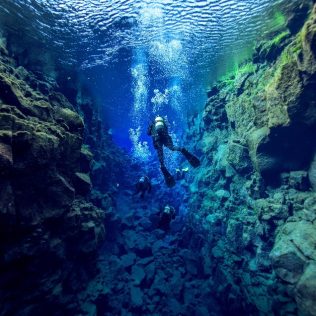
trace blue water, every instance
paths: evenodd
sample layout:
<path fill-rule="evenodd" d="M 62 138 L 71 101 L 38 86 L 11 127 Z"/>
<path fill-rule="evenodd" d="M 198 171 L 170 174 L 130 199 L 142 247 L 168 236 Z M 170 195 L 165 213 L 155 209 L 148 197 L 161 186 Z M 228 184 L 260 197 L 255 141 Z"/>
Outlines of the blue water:
<path fill-rule="evenodd" d="M 115 143 L 124 149 L 135 163 L 135 170 L 127 165 L 119 171 L 124 179 L 119 178 L 109 185 L 109 196 L 115 200 L 115 212 L 111 213 L 107 209 L 106 229 L 110 242 L 104 243 L 98 263 L 104 288 L 120 282 L 114 273 L 122 273 L 115 268 L 118 261 L 131 254 L 136 248 L 140 252 L 138 262 L 158 259 L 157 270 L 166 274 L 166 280 L 160 280 L 160 288 L 165 288 L 166 298 L 173 291 L 172 284 L 178 285 L 189 279 L 187 287 L 189 295 L 184 301 L 191 301 L 195 315 L 209 315 L 209 310 L 218 315 L 211 297 L 206 297 L 211 291 L 211 277 L 202 276 L 200 282 L 209 290 L 202 294 L 204 288 L 195 290 L 195 286 L 188 276 L 175 270 L 184 263 L 173 266 L 173 260 L 187 260 L 188 269 L 201 269 L 199 259 L 203 254 L 189 251 L 180 245 L 192 239 L 199 252 L 201 247 L 203 227 L 182 231 L 187 216 L 195 216 L 197 209 L 201 207 L 198 184 L 193 180 L 196 174 L 187 161 L 181 164 L 182 155 L 165 150 L 165 159 L 168 170 L 174 175 L 176 168 L 188 167 L 188 174 L 171 189 L 166 187 L 151 139 L 146 133 L 148 125 L 156 115 L 161 115 L 168 121 L 170 134 L 175 144 L 191 149 L 193 144 L 185 143 L 185 134 L 188 128 L 187 118 L 194 113 L 201 113 L 207 98 L 207 92 L 213 82 L 251 57 L 255 44 L 269 32 L 275 31 L 282 26 L 282 11 L 286 11 L 287 7 L 299 1 L 274 0 L 145 0 L 1 0 L 0 7 L 0 39 L 10 31 L 10 46 L 15 48 L 16 54 L 23 55 L 18 46 L 29 47 L 28 59 L 20 62 L 36 70 L 36 63 L 48 79 L 88 88 L 100 113 L 104 131 L 111 135 Z M 170 231 L 162 233 L 157 230 L 157 219 L 152 220 L 159 210 L 168 204 L 174 207 L 178 215 Z M 133 195 L 134 187 L 130 186 L 143 174 L 147 174 L 152 179 L 153 191 L 142 199 Z M 121 306 L 124 295 L 120 293 L 111 297 L 112 305 Z M 224 235 L 227 231 L 222 222 L 213 234 Z M 132 278 L 121 281 L 124 286 L 133 286 Z M 199 271 L 193 271 L 194 279 L 199 277 Z M 202 160 L 202 154 L 194 152 Z M 108 172 L 106 166 L 101 172 Z M 187 208 L 190 199 L 190 213 Z M 102 306 L 106 310 L 106 301 Z M 95 293 L 92 285 L 91 293 Z M 178 293 L 178 297 L 186 296 Z"/>
<path fill-rule="evenodd" d="M 152 150 L 151 145 L 142 143 L 148 141 L 145 132 L 148 122 L 156 114 L 167 116 L 170 123 L 172 132 L 180 139 L 185 131 L 187 115 L 203 107 L 206 99 L 206 91 L 212 81 L 250 55 L 255 42 L 274 26 L 273 21 L 281 3 L 283 9 L 295 2 L 264 0 L 228 0 L 188 1 L 160 0 L 156 1 L 120 0 L 87 1 L 83 0 L 3 0 L 0 5 L 0 22 L 3 27 L 15 32 L 19 39 L 36 46 L 39 53 L 45 52 L 45 59 L 51 60 L 80 73 L 81 80 L 88 84 L 98 103 L 105 121 L 109 127 L 115 141 L 121 146 L 133 152 L 136 159 L 147 160 Z M 54 76 L 54 68 L 50 75 Z"/>

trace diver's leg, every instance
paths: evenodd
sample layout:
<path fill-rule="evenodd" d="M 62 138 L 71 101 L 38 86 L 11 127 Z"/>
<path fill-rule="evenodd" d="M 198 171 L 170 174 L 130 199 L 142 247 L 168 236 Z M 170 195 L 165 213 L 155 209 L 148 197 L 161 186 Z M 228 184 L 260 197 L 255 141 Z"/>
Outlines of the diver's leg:
<path fill-rule="evenodd" d="M 155 147 L 157 151 L 160 164 L 160 167 L 164 177 L 166 183 L 168 187 L 171 187 L 175 185 L 175 181 L 171 174 L 168 171 L 164 163 L 163 146 L 164 145 L 160 143 L 156 143 L 154 147 Z"/>
<path fill-rule="evenodd" d="M 178 146 L 175 146 L 173 143 L 172 138 L 168 135 L 164 143 L 164 145 L 168 148 L 173 151 L 177 151 L 182 152 L 182 148 Z"/>
<path fill-rule="evenodd" d="M 188 151 L 184 148 L 181 148 L 181 152 L 185 157 L 188 161 L 192 167 L 197 168 L 199 165 L 200 167 L 200 160 L 195 156 Z"/>
<path fill-rule="evenodd" d="M 200 164 L 200 163 L 199 159 L 185 149 L 184 147 L 174 146 L 172 139 L 169 134 L 164 143 L 164 145 L 173 151 L 178 151 L 182 153 L 191 165 L 195 168 L 199 166 Z"/>
<path fill-rule="evenodd" d="M 155 143 L 154 146 L 157 152 L 159 161 L 160 163 L 160 168 L 164 167 L 164 160 L 163 149 L 163 145 L 159 143 Z"/>

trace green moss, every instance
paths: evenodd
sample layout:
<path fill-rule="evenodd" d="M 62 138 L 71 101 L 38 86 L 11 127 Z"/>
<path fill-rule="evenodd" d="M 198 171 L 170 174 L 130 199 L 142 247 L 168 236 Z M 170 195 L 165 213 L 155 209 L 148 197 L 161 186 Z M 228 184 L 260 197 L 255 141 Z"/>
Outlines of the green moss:
<path fill-rule="evenodd" d="M 238 70 L 243 63 L 251 58 L 253 53 L 253 46 L 254 45 L 250 44 L 244 47 L 236 53 L 236 49 L 232 46 L 230 51 L 233 53 L 228 53 L 223 56 L 217 60 L 216 65 L 219 68 L 215 68 L 213 75 L 213 81 L 227 81 L 227 83 L 233 83 L 234 77 L 238 71 Z"/>
<path fill-rule="evenodd" d="M 290 33 L 287 29 L 286 31 L 282 32 L 271 40 L 270 43 L 272 45 L 276 46 L 280 45 L 280 44 L 284 39 L 290 35 Z"/>
<path fill-rule="evenodd" d="M 225 84 L 226 85 L 232 85 L 234 84 L 236 79 L 241 76 L 247 73 L 254 73 L 256 69 L 256 66 L 251 62 L 247 62 L 249 63 L 244 63 L 240 65 L 238 65 L 231 71 L 220 78 L 219 79 L 220 82 Z"/>
<path fill-rule="evenodd" d="M 268 24 L 268 29 L 271 31 L 276 30 L 281 28 L 285 25 L 286 21 L 286 17 L 285 16 L 281 11 L 274 11 L 272 15 L 271 21 Z"/>
<path fill-rule="evenodd" d="M 285 24 L 286 19 L 283 13 L 279 11 L 277 11 L 276 13 L 275 11 L 274 18 L 274 22 L 275 24 L 280 26 Z"/>
<path fill-rule="evenodd" d="M 281 80 L 285 80 L 281 78 L 284 76 L 284 69 L 286 69 L 287 68 L 289 64 L 294 64 L 297 62 L 298 56 L 302 49 L 302 43 L 300 39 L 300 34 L 295 40 L 284 49 L 280 56 L 275 65 L 275 70 L 274 68 L 273 76 L 266 86 L 265 90 L 266 90 L 267 95 L 272 95 L 276 93 L 276 87 Z"/>
<path fill-rule="evenodd" d="M 237 68 L 236 72 L 235 70 L 235 75 L 236 77 L 247 73 L 254 73 L 256 69 L 256 66 L 251 62 L 244 64 Z"/>
<path fill-rule="evenodd" d="M 227 85 L 229 85 L 234 84 L 235 78 L 235 77 L 233 73 L 229 73 L 223 76 L 219 79 L 219 82 L 224 83 Z"/>
<path fill-rule="evenodd" d="M 290 62 L 297 60 L 298 55 L 299 53 L 302 49 L 301 41 L 297 40 L 296 40 L 290 44 L 282 53 L 279 60 L 279 65 L 282 66 Z"/>
<path fill-rule="evenodd" d="M 301 38 L 302 36 L 300 33 L 297 38 L 289 45 L 284 49 L 279 58 L 276 64 L 276 67 L 274 76 L 271 83 L 273 83 L 277 82 L 281 75 L 281 72 L 284 65 L 294 62 L 297 60 L 298 56 L 302 49 L 302 42 Z M 283 33 L 279 35 L 279 37 L 283 36 L 284 37 L 286 35 L 282 35 Z"/>

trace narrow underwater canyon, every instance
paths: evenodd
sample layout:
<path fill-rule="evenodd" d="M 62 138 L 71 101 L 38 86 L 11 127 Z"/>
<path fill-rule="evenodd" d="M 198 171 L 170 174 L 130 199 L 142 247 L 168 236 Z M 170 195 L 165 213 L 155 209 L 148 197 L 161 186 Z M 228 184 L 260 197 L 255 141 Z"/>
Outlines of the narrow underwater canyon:
<path fill-rule="evenodd" d="M 96 106 L 97 100 L 73 73 L 71 80 L 60 75 L 55 82 L 45 75 L 44 64 L 29 65 L 29 56 L 4 36 L 1 41 L 0 54 L 0 283 L 1 315 L 266 315 L 316 315 L 316 19 L 316 1 L 302 1 L 302 5 L 287 14 L 286 28 L 266 34 L 266 39 L 257 45 L 251 57 L 242 63 L 237 72 L 228 73 L 211 86 L 204 109 L 189 117 L 184 142 L 201 159 L 201 167 L 188 171 L 172 190 L 166 187 L 155 160 L 148 162 L 147 169 L 154 189 L 142 199 L 134 196 L 134 185 L 144 167 L 114 142 L 107 122 L 103 122 L 100 108 Z M 171 203 L 178 211 L 168 230 L 158 229 L 159 213 L 162 203 Z M 187 168 L 187 163 L 182 161 L 180 168 Z"/>

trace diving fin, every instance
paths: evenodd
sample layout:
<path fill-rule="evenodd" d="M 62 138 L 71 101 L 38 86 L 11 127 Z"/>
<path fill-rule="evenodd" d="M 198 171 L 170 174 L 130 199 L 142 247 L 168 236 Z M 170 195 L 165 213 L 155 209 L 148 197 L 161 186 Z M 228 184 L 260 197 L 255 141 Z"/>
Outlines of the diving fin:
<path fill-rule="evenodd" d="M 175 185 L 175 181 L 173 177 L 168 171 L 166 168 L 167 167 L 162 167 L 161 170 L 163 174 L 166 184 L 169 188 L 173 187 Z"/>
<path fill-rule="evenodd" d="M 188 161 L 192 167 L 196 168 L 200 166 L 200 164 L 201 164 L 199 159 L 195 156 L 189 152 L 184 148 L 183 148 L 181 152 L 182 152 L 182 153 Z"/>

